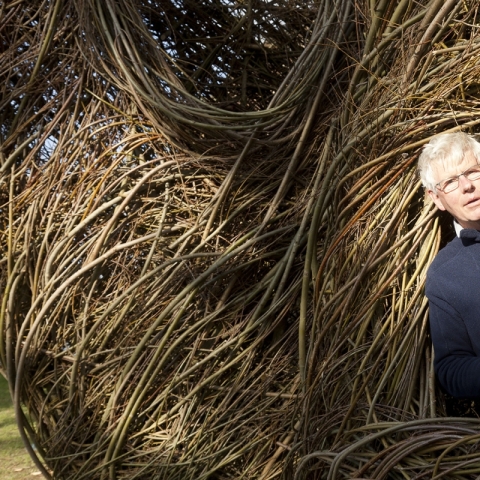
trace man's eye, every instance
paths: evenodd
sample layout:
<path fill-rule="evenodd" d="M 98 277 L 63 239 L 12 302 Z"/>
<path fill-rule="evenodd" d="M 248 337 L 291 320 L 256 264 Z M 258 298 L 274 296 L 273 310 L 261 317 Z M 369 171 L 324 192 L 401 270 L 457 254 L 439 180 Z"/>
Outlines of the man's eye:
<path fill-rule="evenodd" d="M 474 167 L 468 170 L 465 174 L 465 176 L 476 176 L 480 175 L 480 164 L 478 167 Z"/>
<path fill-rule="evenodd" d="M 443 182 L 443 188 L 444 188 L 455 183 L 457 180 L 457 178 L 450 178 L 452 179 L 448 179 Z"/>

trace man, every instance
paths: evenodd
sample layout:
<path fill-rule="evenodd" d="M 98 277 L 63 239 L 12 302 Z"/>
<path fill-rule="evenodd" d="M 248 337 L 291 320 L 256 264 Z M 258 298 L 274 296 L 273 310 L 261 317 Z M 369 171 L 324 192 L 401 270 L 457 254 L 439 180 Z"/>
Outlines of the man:
<path fill-rule="evenodd" d="M 429 300 L 431 333 L 435 355 L 435 371 L 442 387 L 452 396 L 458 398 L 480 399 L 480 144 L 464 132 L 437 135 L 425 146 L 418 162 L 418 167 L 421 179 L 429 195 L 440 210 L 449 212 L 453 217 L 457 237 L 438 253 L 428 271 L 426 285 L 426 294 Z"/>

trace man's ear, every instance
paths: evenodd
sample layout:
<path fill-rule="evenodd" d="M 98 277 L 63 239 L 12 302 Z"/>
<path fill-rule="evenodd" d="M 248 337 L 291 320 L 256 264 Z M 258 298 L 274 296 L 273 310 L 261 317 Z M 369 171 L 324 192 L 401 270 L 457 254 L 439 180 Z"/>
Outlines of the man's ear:
<path fill-rule="evenodd" d="M 440 197 L 432 190 L 428 189 L 427 192 L 430 197 L 438 208 L 439 210 L 443 211 L 447 210 L 446 209 Z"/>

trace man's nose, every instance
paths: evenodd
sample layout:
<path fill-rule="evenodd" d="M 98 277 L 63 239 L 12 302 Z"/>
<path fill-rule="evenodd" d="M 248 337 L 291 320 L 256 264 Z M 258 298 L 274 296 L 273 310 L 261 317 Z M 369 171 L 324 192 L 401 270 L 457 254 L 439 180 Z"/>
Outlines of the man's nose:
<path fill-rule="evenodd" d="M 473 182 L 466 177 L 463 174 L 458 177 L 459 185 L 462 189 L 464 191 L 469 191 L 473 188 L 474 189 L 475 188 Z"/>

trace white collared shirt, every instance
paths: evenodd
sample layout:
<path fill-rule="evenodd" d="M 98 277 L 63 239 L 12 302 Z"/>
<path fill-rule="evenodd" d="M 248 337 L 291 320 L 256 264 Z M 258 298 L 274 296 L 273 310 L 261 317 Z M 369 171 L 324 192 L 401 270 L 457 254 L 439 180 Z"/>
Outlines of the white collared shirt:
<path fill-rule="evenodd" d="M 454 222 L 454 227 L 457 237 L 460 237 L 460 233 L 462 229 L 463 231 L 463 227 L 454 219 L 453 224 Z"/>

